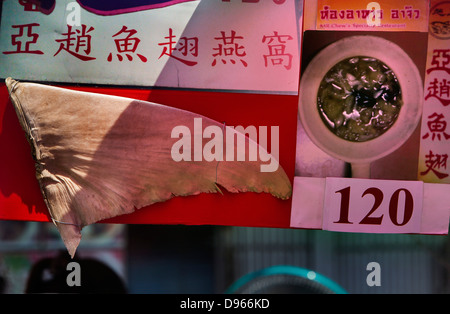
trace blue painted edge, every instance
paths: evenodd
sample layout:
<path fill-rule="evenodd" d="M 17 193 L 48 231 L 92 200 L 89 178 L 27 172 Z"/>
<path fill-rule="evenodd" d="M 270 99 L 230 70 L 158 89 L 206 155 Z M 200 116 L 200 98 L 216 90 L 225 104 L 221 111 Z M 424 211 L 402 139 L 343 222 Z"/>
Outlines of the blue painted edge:
<path fill-rule="evenodd" d="M 299 267 L 295 266 L 283 265 L 276 265 L 259 270 L 245 275 L 240 278 L 231 285 L 224 293 L 230 294 L 234 293 L 236 290 L 250 281 L 258 277 L 261 277 L 273 275 L 280 275 L 280 274 L 297 276 L 305 278 L 316 282 L 323 285 L 331 290 L 337 294 L 347 294 L 347 291 L 338 284 L 329 278 L 318 273 L 314 271 Z"/>

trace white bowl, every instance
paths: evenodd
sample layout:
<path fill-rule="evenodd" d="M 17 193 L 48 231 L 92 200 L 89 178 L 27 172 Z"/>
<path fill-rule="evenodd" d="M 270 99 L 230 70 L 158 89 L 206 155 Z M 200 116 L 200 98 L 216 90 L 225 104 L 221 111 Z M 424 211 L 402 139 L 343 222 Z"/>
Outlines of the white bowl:
<path fill-rule="evenodd" d="M 329 155 L 352 164 L 352 169 L 358 177 L 368 177 L 370 163 L 391 153 L 400 147 L 411 135 L 418 125 L 422 114 L 423 90 L 422 79 L 416 66 L 409 56 L 397 45 L 390 41 L 376 36 L 363 35 L 346 37 L 331 44 L 318 53 L 307 66 L 301 78 L 299 100 L 299 115 L 301 123 L 312 142 Z M 320 84 L 327 72 L 335 65 L 342 60 L 357 56 L 364 56 L 376 58 L 386 64 L 395 73 L 401 89 L 403 103 L 397 119 L 389 129 L 376 138 L 363 142 L 354 142 L 343 139 L 334 134 L 325 124 L 322 119 L 317 104 L 317 95 Z"/>

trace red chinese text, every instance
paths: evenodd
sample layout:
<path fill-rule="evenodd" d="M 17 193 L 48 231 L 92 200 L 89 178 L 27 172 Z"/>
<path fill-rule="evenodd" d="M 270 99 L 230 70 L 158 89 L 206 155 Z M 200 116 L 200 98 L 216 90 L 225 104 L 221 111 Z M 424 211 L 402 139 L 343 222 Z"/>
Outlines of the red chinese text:
<path fill-rule="evenodd" d="M 123 57 L 122 54 L 126 54 L 125 55 L 129 61 L 133 61 L 133 55 L 137 55 L 139 59 L 143 62 L 147 62 L 147 58 L 142 54 L 136 53 L 136 49 L 137 49 L 140 42 L 140 39 L 135 36 L 137 32 L 135 29 L 129 29 L 125 26 L 122 26 L 121 30 L 112 36 L 114 38 L 115 46 L 117 51 L 116 55 L 119 61 L 123 61 Z M 112 61 L 112 53 L 110 53 L 107 58 L 107 61 L 110 62 Z"/>
<path fill-rule="evenodd" d="M 429 131 L 421 138 L 425 139 L 429 138 L 431 134 L 431 140 L 433 141 L 436 139 L 440 141 L 442 137 L 446 140 L 450 138 L 450 135 L 445 132 L 447 125 L 446 121 L 444 120 L 444 116 L 443 114 L 439 114 L 435 112 L 429 116 L 428 115 L 429 122 L 428 120 L 427 124 Z"/>
<path fill-rule="evenodd" d="M 60 46 L 58 50 L 54 55 L 55 56 L 59 54 L 63 50 L 83 61 L 88 61 L 97 59 L 89 56 L 91 49 L 91 35 L 88 34 L 95 29 L 92 27 L 87 28 L 87 26 L 83 24 L 81 30 L 77 28 L 74 32 L 71 25 L 67 25 L 68 29 L 67 33 L 62 33 L 62 35 L 66 37 L 62 39 L 55 39 L 56 42 L 60 43 Z"/>
<path fill-rule="evenodd" d="M 33 27 L 37 27 L 41 24 L 35 23 L 31 23 L 29 24 L 17 25 L 13 25 L 12 28 L 18 29 L 18 34 L 11 35 L 11 43 L 17 49 L 10 51 L 4 51 L 3 54 L 15 54 L 19 53 L 36 54 L 43 54 L 42 50 L 32 50 L 30 46 L 36 43 L 39 36 L 37 33 L 33 33 Z"/>
<path fill-rule="evenodd" d="M 246 56 L 245 46 L 240 45 L 238 41 L 244 38 L 241 36 L 236 36 L 236 32 L 232 29 L 230 36 L 226 36 L 225 32 L 221 30 L 221 37 L 214 37 L 219 43 L 217 47 L 212 49 L 216 52 L 213 55 L 214 59 L 211 66 L 216 66 L 218 58 L 223 64 L 227 64 L 228 61 L 233 64 L 236 64 L 235 56 L 246 68 L 248 63 L 242 58 Z"/>
<path fill-rule="evenodd" d="M 441 102 L 443 106 L 448 106 L 450 103 L 450 81 L 449 81 L 445 79 L 439 80 L 436 78 L 431 82 L 430 82 L 427 88 L 427 95 L 425 96 L 425 100 L 430 99 L 428 98 L 433 97 L 437 99 Z"/>
<path fill-rule="evenodd" d="M 198 62 L 186 59 L 187 56 L 196 57 L 198 56 L 198 37 L 187 38 L 189 37 L 181 37 L 178 43 L 178 47 L 176 47 L 177 42 L 175 41 L 176 37 L 173 33 L 172 28 L 169 28 L 169 35 L 163 38 L 167 39 L 167 41 L 162 43 L 158 43 L 158 45 L 163 46 L 163 50 L 159 58 L 166 55 L 179 61 L 188 66 L 194 66 Z M 176 50 L 180 52 L 180 55 L 175 55 Z"/>
<path fill-rule="evenodd" d="M 427 74 L 428 74 L 433 71 L 438 70 L 446 71 L 449 75 L 450 73 L 450 49 L 434 49 L 433 51 L 431 63 L 431 67 L 427 69 Z"/>
<path fill-rule="evenodd" d="M 424 171 L 420 172 L 420 174 L 424 176 L 425 175 L 429 173 L 430 171 L 436 175 L 439 179 L 442 179 L 448 177 L 448 174 L 444 172 L 440 172 L 441 168 L 446 169 L 448 156 L 447 154 L 437 154 L 433 153 L 430 149 L 429 154 L 425 155 L 426 160 L 425 161 L 425 166 L 428 168 Z"/>
<path fill-rule="evenodd" d="M 269 36 L 263 36 L 262 42 L 267 44 L 269 51 L 269 55 L 264 55 L 265 65 L 267 67 L 269 63 L 274 66 L 283 65 L 287 70 L 291 69 L 293 55 L 286 53 L 286 44 L 288 40 L 293 40 L 292 36 L 288 35 L 279 35 L 278 32 L 274 31 L 274 34 Z"/>
<path fill-rule="evenodd" d="M 19 0 L 19 4 L 23 6 L 24 7 L 24 11 L 40 12 L 39 7 L 35 2 L 28 0 Z"/>

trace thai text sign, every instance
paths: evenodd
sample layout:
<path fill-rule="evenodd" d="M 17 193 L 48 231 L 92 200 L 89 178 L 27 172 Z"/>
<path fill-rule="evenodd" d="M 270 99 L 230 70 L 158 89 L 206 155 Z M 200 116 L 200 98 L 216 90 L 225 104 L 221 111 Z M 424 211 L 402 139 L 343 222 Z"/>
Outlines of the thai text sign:
<path fill-rule="evenodd" d="M 235 90 L 297 94 L 299 74 L 299 29 L 297 20 L 303 1 L 227 1 L 223 0 L 207 1 L 139 1 L 140 7 L 133 1 L 57 1 L 52 8 L 44 10 L 37 8 L 35 2 L 23 0 L 3 1 L 0 35 L 0 76 L 4 78 L 9 76 L 16 79 L 76 83 L 87 83 L 120 85 Z"/>
<path fill-rule="evenodd" d="M 377 1 L 354 1 L 318 0 L 317 17 L 316 26 L 318 30 L 362 30 L 366 31 L 375 30 L 398 31 L 426 31 L 427 27 L 428 9 L 428 1 L 424 0 L 414 0 L 406 2 L 398 1 L 381 0 Z"/>

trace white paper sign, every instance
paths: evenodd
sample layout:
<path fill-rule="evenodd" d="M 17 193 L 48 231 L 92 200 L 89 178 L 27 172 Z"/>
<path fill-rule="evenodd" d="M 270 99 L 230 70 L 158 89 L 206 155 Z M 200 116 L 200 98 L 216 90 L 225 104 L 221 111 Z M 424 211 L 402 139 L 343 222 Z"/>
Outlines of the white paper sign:
<path fill-rule="evenodd" d="M 0 33 L 0 78 L 12 77 L 16 79 L 57 82 L 143 86 L 248 91 L 294 95 L 298 93 L 300 53 L 299 41 L 303 0 L 283 1 L 180 1 L 169 1 L 170 5 L 133 11 L 112 11 L 105 15 L 97 10 L 89 10 L 79 5 L 80 1 L 58 0 L 53 10 L 47 14 L 30 9 L 31 1 L 2 1 L 2 15 Z"/>
<path fill-rule="evenodd" d="M 424 101 L 422 119 L 418 168 L 418 179 L 425 182 L 450 184 L 450 172 L 447 166 L 450 153 L 450 131 L 449 127 L 450 119 L 450 35 L 449 31 L 450 15 L 450 2 L 433 0 L 430 4 L 428 47 L 424 86 Z"/>
<path fill-rule="evenodd" d="M 326 180 L 322 227 L 324 230 L 348 232 L 387 233 L 420 233 L 423 201 L 423 182 L 416 181 L 377 180 L 338 178 L 327 178 Z"/>

